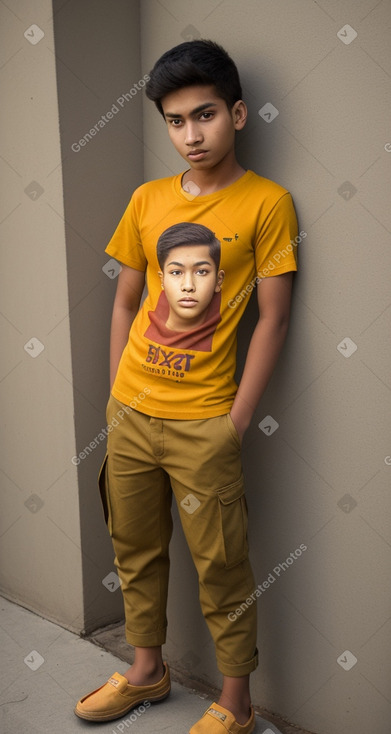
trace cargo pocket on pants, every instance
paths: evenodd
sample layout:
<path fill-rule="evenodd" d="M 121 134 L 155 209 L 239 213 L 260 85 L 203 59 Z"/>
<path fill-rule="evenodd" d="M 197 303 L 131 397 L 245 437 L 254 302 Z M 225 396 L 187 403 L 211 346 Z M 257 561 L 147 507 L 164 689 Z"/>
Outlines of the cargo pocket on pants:
<path fill-rule="evenodd" d="M 222 535 L 224 544 L 225 562 L 225 567 L 228 568 L 235 566 L 247 558 L 248 553 L 247 530 L 247 506 L 244 491 L 244 486 L 243 475 L 236 482 L 217 490 L 221 523 Z"/>
<path fill-rule="evenodd" d="M 108 469 L 107 465 L 108 459 L 108 454 L 106 453 L 105 457 L 99 472 L 98 477 L 98 483 L 101 500 L 103 508 L 105 521 L 107 525 L 110 534 L 111 536 L 112 530 L 112 521 L 111 514 L 109 493 L 108 488 Z"/>

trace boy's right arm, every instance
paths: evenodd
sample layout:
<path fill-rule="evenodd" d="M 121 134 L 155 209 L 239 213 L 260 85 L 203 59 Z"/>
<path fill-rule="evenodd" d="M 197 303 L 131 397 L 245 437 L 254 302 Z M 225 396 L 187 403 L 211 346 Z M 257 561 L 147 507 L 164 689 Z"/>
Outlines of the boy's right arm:
<path fill-rule="evenodd" d="M 122 268 L 118 278 L 117 288 L 113 308 L 111 326 L 110 349 L 110 389 L 112 388 L 122 353 L 127 343 L 131 325 L 139 309 L 142 294 L 145 282 L 145 273 L 122 264 Z"/>

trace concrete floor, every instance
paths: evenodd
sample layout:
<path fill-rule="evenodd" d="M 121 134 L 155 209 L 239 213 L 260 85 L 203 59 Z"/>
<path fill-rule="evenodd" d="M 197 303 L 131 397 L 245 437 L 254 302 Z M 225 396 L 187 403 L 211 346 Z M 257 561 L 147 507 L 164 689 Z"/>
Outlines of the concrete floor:
<path fill-rule="evenodd" d="M 171 695 L 165 702 L 151 706 L 133 722 L 130 718 L 131 712 L 122 719 L 109 723 L 99 724 L 86 722 L 77 718 L 72 711 L 78 698 L 104 683 L 115 671 L 122 672 L 128 667 L 121 659 L 94 644 L 0 597 L 0 645 L 1 653 L 0 676 L 0 731 L 4 734 L 28 732 L 32 734 L 73 734 L 96 731 L 100 734 L 119 734 L 133 730 L 139 734 L 160 734 L 163 730 L 175 734 L 186 734 L 193 723 L 201 717 L 209 704 L 210 699 L 174 682 Z M 281 730 L 257 715 L 256 734 L 282 734 Z"/>

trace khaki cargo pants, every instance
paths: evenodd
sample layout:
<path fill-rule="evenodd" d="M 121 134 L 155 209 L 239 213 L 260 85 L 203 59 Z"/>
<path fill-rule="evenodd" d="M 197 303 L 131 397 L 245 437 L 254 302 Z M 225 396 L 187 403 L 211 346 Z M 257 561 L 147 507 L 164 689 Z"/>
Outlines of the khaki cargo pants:
<path fill-rule="evenodd" d="M 154 418 L 129 408 L 110 396 L 107 408 L 107 422 L 114 426 L 108 437 L 107 454 L 100 473 L 99 483 L 108 528 L 112 539 L 124 600 L 127 640 L 131 645 L 145 647 L 164 644 L 166 637 L 166 610 L 169 569 L 169 544 L 172 532 L 171 501 L 174 493 L 185 536 L 198 573 L 201 608 L 215 644 L 218 667 L 225 676 L 242 676 L 251 672 L 257 667 L 256 634 L 256 604 L 250 604 L 240 616 L 232 614 L 254 592 L 255 584 L 248 557 L 247 534 L 247 512 L 240 455 L 240 442 L 235 428 L 229 415 L 199 420 L 178 420 Z"/>

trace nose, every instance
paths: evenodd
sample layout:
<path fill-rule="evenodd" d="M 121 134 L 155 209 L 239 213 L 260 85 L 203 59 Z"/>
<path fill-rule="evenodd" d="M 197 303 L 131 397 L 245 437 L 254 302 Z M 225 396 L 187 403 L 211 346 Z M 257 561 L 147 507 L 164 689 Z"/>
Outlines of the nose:
<path fill-rule="evenodd" d="M 183 278 L 183 280 L 181 286 L 181 290 L 184 292 L 192 292 L 195 290 L 193 278 L 191 273 L 186 273 Z"/>
<path fill-rule="evenodd" d="M 185 137 L 185 144 L 190 146 L 198 143 L 202 141 L 202 135 L 200 130 L 195 121 L 189 121 L 186 126 Z"/>

